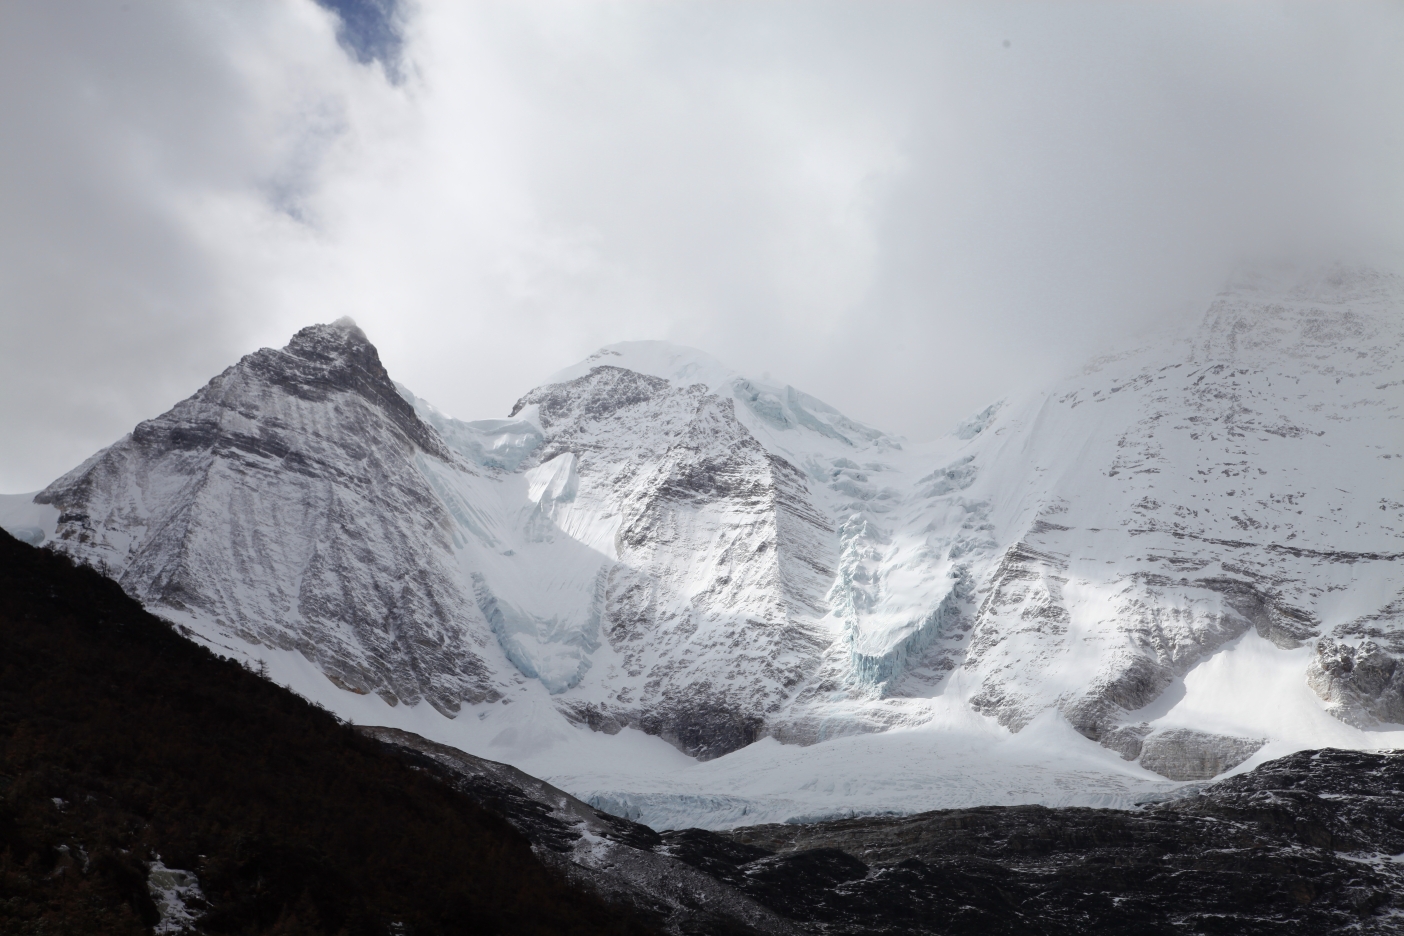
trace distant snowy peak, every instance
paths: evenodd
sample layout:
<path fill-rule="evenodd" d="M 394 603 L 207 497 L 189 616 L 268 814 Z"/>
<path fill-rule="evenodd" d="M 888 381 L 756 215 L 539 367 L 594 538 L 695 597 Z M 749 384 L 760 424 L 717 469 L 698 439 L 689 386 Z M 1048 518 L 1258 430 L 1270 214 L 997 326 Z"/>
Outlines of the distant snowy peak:
<path fill-rule="evenodd" d="M 1210 306 L 1193 347 L 1196 360 L 1251 363 L 1267 367 L 1289 365 L 1310 371 L 1329 370 L 1334 373 L 1349 361 L 1345 374 L 1358 375 L 1390 368 L 1398 361 L 1404 329 L 1399 310 L 1404 294 L 1404 279 L 1370 272 L 1335 271 L 1324 279 L 1292 280 L 1269 292 L 1262 284 L 1225 290 Z"/>
<path fill-rule="evenodd" d="M 1193 340 L 1104 359 L 1046 394 L 998 411 L 934 480 L 905 529 L 925 523 L 927 542 L 972 577 L 982 598 L 952 625 L 970 629 L 953 657 L 934 630 L 926 666 L 958 662 L 950 686 L 963 686 L 972 706 L 1016 730 L 1054 706 L 1083 733 L 1133 758 L 1172 732 L 1204 725 L 1175 723 L 1176 714 L 1139 714 L 1193 668 L 1251 630 L 1281 651 L 1280 665 L 1293 667 L 1337 716 L 1356 725 L 1395 721 L 1403 709 L 1404 655 L 1403 488 L 1404 317 L 1399 279 L 1366 271 L 1332 270 L 1324 279 L 1295 275 L 1234 285 L 1214 300 Z M 863 647 L 882 646 L 881 633 L 903 633 L 879 606 L 855 619 Z M 881 582 L 922 564 L 899 545 L 869 578 Z M 1288 655 L 1305 643 L 1317 649 L 1310 668 Z M 889 691 L 921 692 L 923 685 L 888 677 Z M 1266 717 L 1237 718 L 1245 735 Z M 1200 739 L 1206 750 L 1247 742 Z"/>
<path fill-rule="evenodd" d="M 603 366 L 663 380 L 679 388 L 701 385 L 710 393 L 735 399 L 741 406 L 737 415 L 767 447 L 793 456 L 801 453 L 793 439 L 786 440 L 784 433 L 815 434 L 853 449 L 901 449 L 901 439 L 852 420 L 828 404 L 793 387 L 746 377 L 728 368 L 705 352 L 660 341 L 635 341 L 606 346 L 579 363 L 552 376 L 545 386 L 569 384 Z M 512 413 L 516 415 L 525 404 L 519 403 Z"/>
<path fill-rule="evenodd" d="M 705 352 L 663 341 L 630 341 L 607 345 L 576 364 L 555 373 L 546 381 L 546 385 L 566 383 L 587 375 L 596 366 L 609 366 L 665 380 L 681 387 L 702 384 L 714 393 L 739 375 Z"/>

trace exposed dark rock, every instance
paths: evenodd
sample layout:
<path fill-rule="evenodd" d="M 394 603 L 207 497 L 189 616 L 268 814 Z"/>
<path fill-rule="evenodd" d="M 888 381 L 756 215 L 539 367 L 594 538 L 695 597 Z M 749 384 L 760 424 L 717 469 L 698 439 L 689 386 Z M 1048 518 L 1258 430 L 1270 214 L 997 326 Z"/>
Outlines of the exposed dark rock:
<path fill-rule="evenodd" d="M 1316 635 L 1318 623 L 1308 612 L 1284 602 L 1254 583 L 1231 578 L 1211 577 L 1197 580 L 1198 585 L 1222 593 L 1227 604 L 1253 626 L 1260 636 L 1285 649 L 1297 648 L 1306 640 Z"/>
<path fill-rule="evenodd" d="M 756 826 L 725 833 L 730 841 L 782 855 L 842 851 L 869 866 L 866 876 L 823 886 L 798 868 L 788 879 L 809 897 L 785 905 L 787 914 L 823 933 L 1052 933 L 1262 933 L 1267 934 L 1404 933 L 1404 800 L 1404 754 L 1323 751 L 1294 754 L 1176 800 L 1133 811 L 999 807 L 934 812 L 903 818 L 853 819 L 807 825 Z M 763 886 L 726 869 L 714 870 L 769 905 L 777 885 L 775 858 L 766 858 Z M 722 852 L 707 853 L 714 869 Z"/>
<path fill-rule="evenodd" d="M 693 828 L 663 832 L 664 852 L 729 883 L 738 883 L 741 878 L 740 870 L 745 864 L 773 855 L 771 851 L 741 842 L 727 836 L 715 832 Z"/>
<path fill-rule="evenodd" d="M 1064 707 L 1064 714 L 1079 733 L 1125 754 L 1119 744 L 1125 745 L 1125 733 L 1119 734 L 1116 739 L 1107 737 L 1114 730 L 1110 726 L 1127 712 L 1140 709 L 1160 695 L 1173 679 L 1172 669 L 1143 656 L 1136 656 L 1092 684 L 1080 698 Z"/>
<path fill-rule="evenodd" d="M 403 732 L 361 728 L 423 763 L 436 762 L 455 786 L 501 814 L 581 882 L 604 895 L 663 917 L 674 932 L 858 934 L 1230 934 L 1404 933 L 1404 776 L 1404 753 L 1301 752 L 1169 801 L 1130 811 L 1018 806 L 938 811 L 917 815 L 747 827 L 721 833 L 696 829 L 656 832 L 598 811 L 539 780 Z"/>
<path fill-rule="evenodd" d="M 1265 740 L 1220 735 L 1187 729 L 1170 729 L 1152 734 L 1142 742 L 1140 760 L 1142 766 L 1175 781 L 1207 780 L 1243 763 L 1263 746 Z"/>
<path fill-rule="evenodd" d="M 1139 725 L 1121 726 L 1104 731 L 1099 741 L 1104 746 L 1119 753 L 1126 760 L 1135 760 L 1141 753 L 1145 737 L 1150 733 L 1151 729 L 1149 725 L 1144 723 Z"/>
<path fill-rule="evenodd" d="M 682 751 L 701 760 L 708 760 L 746 746 L 759 739 L 764 722 L 760 715 L 720 699 L 714 701 L 687 697 L 685 692 L 670 694 L 656 711 L 643 713 L 638 719 L 638 726 L 647 733 L 658 735 Z"/>
<path fill-rule="evenodd" d="M 421 769 L 429 771 L 482 806 L 502 816 L 531 841 L 538 856 L 573 882 L 614 903 L 622 903 L 654 919 L 662 920 L 670 932 L 708 934 L 804 933 L 803 929 L 733 886 L 726 874 L 737 865 L 771 855 L 768 851 L 735 844 L 713 833 L 690 829 L 676 841 L 640 824 L 602 812 L 563 791 L 507 765 L 479 758 L 408 732 L 384 727 L 361 727 L 356 730 L 378 740 Z"/>

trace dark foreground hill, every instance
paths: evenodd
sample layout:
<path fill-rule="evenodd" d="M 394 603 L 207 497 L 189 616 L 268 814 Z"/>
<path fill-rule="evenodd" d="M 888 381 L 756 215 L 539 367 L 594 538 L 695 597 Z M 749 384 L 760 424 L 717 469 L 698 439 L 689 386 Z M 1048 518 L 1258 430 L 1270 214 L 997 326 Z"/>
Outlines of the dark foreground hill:
<path fill-rule="evenodd" d="M 507 822 L 307 702 L 182 638 L 124 594 L 113 581 L 0 533 L 0 934 L 137 934 L 177 930 L 185 918 L 209 934 L 602 934 L 649 932 L 638 921 L 571 886 L 534 856 L 528 841 Z"/>
<path fill-rule="evenodd" d="M 302 699 L 181 638 L 100 575 L 0 534 L 0 934 L 200 932 L 214 934 L 644 933 L 650 926 L 681 934 L 971 935 L 978 934 L 1404 934 L 1404 754 L 1326 751 L 1295 754 L 1173 800 L 1132 811 L 996 807 L 710 832 L 693 829 L 662 833 L 604 813 L 522 772 L 389 728 L 352 729 Z"/>
<path fill-rule="evenodd" d="M 728 836 L 731 853 L 753 848 L 747 864 L 695 843 L 698 858 L 711 858 L 718 875 L 744 881 L 744 890 L 763 903 L 827 925 L 830 933 L 1082 934 L 1267 936 L 1341 934 L 1404 934 L 1404 754 L 1328 750 L 1293 754 L 1175 800 L 1132 811 L 1026 806 L 937 811 L 908 817 L 843 820 L 803 826 L 768 825 L 739 829 Z M 786 861 L 805 867 L 813 883 L 803 888 L 785 884 Z"/>

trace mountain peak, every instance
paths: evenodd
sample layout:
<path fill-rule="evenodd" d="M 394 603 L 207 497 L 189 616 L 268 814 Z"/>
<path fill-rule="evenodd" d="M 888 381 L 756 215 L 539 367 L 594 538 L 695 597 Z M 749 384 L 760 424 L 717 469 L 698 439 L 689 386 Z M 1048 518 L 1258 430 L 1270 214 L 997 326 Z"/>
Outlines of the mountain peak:
<path fill-rule="evenodd" d="M 302 328 L 293 336 L 283 350 L 305 360 L 327 362 L 347 360 L 366 365 L 374 372 L 385 373 L 379 361 L 378 353 L 365 334 L 350 317 L 343 317 L 330 324 L 316 324 Z"/>
<path fill-rule="evenodd" d="M 299 396 L 319 396 L 333 390 L 353 392 L 378 406 L 422 449 L 442 458 L 448 457 L 448 452 L 436 434 L 416 416 L 412 407 L 401 395 L 380 360 L 377 349 L 350 317 L 343 317 L 330 324 L 316 324 L 300 329 L 279 354 L 266 349 L 249 356 L 246 361 L 266 378 Z"/>
<path fill-rule="evenodd" d="M 580 362 L 549 377 L 545 384 L 565 383 L 586 375 L 594 368 L 600 366 L 612 366 L 646 375 L 664 379 L 682 387 L 700 383 L 714 391 L 737 374 L 708 353 L 697 349 L 658 340 L 620 342 L 606 345 Z"/>

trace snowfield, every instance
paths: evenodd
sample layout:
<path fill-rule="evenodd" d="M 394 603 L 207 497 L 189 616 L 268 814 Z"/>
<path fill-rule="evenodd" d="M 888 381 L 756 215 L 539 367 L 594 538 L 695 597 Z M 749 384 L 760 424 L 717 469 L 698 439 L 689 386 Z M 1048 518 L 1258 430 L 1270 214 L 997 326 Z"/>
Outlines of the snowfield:
<path fill-rule="evenodd" d="M 996 402 L 933 443 L 917 445 L 855 422 L 794 388 L 744 378 L 701 353 L 652 341 L 611 346 L 526 394 L 507 418 L 460 422 L 392 382 L 363 334 L 349 321 L 302 330 L 285 350 L 261 350 L 35 495 L 0 497 L 0 526 L 111 573 L 130 594 L 218 652 L 267 666 L 269 676 L 354 722 L 402 728 L 542 777 L 597 806 L 660 828 L 710 827 L 987 804 L 1128 806 L 1304 747 L 1404 748 L 1404 289 L 1397 278 L 1362 269 L 1240 279 L 1212 302 L 1196 335 L 1101 360 L 1046 393 Z"/>

